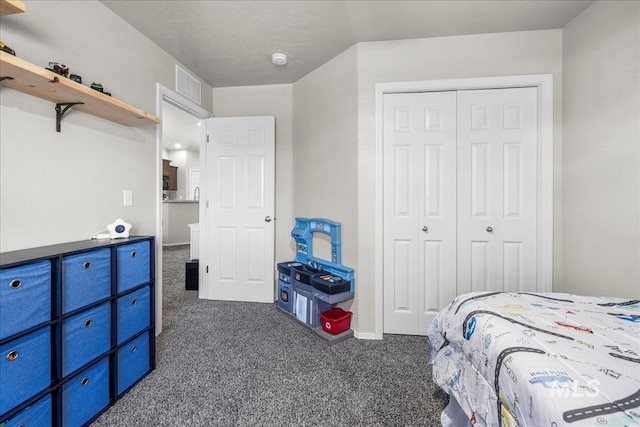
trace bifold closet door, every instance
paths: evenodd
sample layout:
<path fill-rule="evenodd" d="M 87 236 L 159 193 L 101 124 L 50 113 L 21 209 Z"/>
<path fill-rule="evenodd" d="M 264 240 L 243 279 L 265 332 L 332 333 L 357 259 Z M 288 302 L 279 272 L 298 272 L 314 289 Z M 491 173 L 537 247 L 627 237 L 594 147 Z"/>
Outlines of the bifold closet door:
<path fill-rule="evenodd" d="M 384 332 L 425 335 L 432 318 L 457 295 L 474 291 L 535 291 L 537 280 L 537 135 L 538 129 L 537 92 L 536 88 L 515 88 L 421 93 L 384 94 L 384 216 L 383 225 L 384 265 Z"/>
<path fill-rule="evenodd" d="M 457 235 L 458 271 L 458 294 L 475 291 L 501 291 L 512 292 L 536 290 L 537 255 L 536 242 L 537 207 L 537 130 L 538 126 L 536 88 L 514 88 L 508 89 L 458 91 L 457 205 L 458 213 Z"/>
<path fill-rule="evenodd" d="M 384 305 L 384 332 L 423 335 L 435 314 L 456 295 L 456 92 L 432 92 L 426 93 L 384 94 Z"/>

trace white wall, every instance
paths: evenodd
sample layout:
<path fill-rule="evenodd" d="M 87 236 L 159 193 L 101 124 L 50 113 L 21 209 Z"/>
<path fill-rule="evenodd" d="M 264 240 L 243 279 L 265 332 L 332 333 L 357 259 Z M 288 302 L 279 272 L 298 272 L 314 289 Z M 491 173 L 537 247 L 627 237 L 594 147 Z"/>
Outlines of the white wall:
<path fill-rule="evenodd" d="M 557 288 L 564 292 L 592 295 L 608 295 L 640 299 L 640 2 L 626 1 L 600 1 L 594 3 L 565 27 L 563 33 L 564 68 L 563 177 L 563 248 L 564 277 Z"/>
<path fill-rule="evenodd" d="M 85 239 L 120 217 L 133 224 L 132 234 L 155 235 L 156 203 L 160 190 L 157 184 L 160 165 L 156 165 L 155 126 L 126 127 L 77 111 L 71 111 L 63 120 L 61 133 L 56 134 L 54 104 L 7 88 L 0 88 L 0 252 Z M 174 88 L 175 60 L 97 1 L 26 1 L 27 13 L 1 17 L 0 39 L 16 50 L 18 56 L 38 65 L 46 66 L 50 60 L 67 64 L 73 73 L 80 74 L 85 85 L 97 80 L 118 99 L 155 114 L 157 81 L 168 87 Z M 203 108 L 211 109 L 211 88 L 203 83 Z M 122 191 L 133 190 L 133 207 L 123 207 Z"/>
<path fill-rule="evenodd" d="M 289 84 L 272 85 L 218 88 L 213 88 L 213 113 L 215 117 L 266 116 L 275 116 L 276 138 L 276 144 L 275 219 L 275 252 L 276 262 L 290 261 L 294 254 L 290 233 L 294 223 L 293 216 L 293 138 L 292 134 L 293 118 L 293 85 Z"/>
<path fill-rule="evenodd" d="M 356 297 L 362 288 L 358 267 L 358 160 L 357 131 L 357 56 L 358 46 L 355 45 L 299 80 L 294 85 L 294 145 L 293 149 L 294 173 L 294 216 L 299 217 L 321 217 L 341 223 L 342 247 L 342 264 L 355 269 Z M 358 318 L 357 299 L 351 307 L 354 312 L 352 328 L 358 331 Z"/>
<path fill-rule="evenodd" d="M 559 224 L 562 217 L 560 200 L 562 184 L 560 178 L 562 146 L 561 124 L 562 118 L 562 36 L 561 30 L 548 30 L 408 40 L 366 43 L 358 45 L 358 101 L 359 116 L 358 137 L 359 177 L 358 194 L 359 226 L 358 265 L 360 284 L 358 289 L 359 333 L 373 332 L 375 323 L 374 308 L 375 303 L 373 266 L 375 262 L 374 249 L 375 201 L 375 83 L 479 77 L 552 73 L 554 81 L 554 220 Z M 555 278 L 561 274 L 558 254 L 561 253 L 561 234 L 557 229 L 554 234 L 555 267 L 554 272 Z"/>
<path fill-rule="evenodd" d="M 199 213 L 199 207 L 197 203 L 187 202 L 165 202 L 162 207 L 163 211 L 163 246 L 169 246 L 189 244 L 191 240 L 191 237 L 189 224 L 198 223 Z"/>

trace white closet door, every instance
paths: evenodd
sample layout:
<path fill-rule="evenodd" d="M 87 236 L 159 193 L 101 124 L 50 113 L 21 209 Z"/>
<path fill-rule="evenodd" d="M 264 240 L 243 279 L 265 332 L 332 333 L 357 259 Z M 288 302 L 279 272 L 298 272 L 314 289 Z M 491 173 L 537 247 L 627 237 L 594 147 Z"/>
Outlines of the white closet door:
<path fill-rule="evenodd" d="M 384 94 L 384 332 L 423 335 L 435 314 L 456 295 L 456 176 L 456 92 L 433 92 L 429 93 Z"/>
<path fill-rule="evenodd" d="M 457 164 L 458 182 L 458 293 L 491 290 L 512 292 L 536 290 L 537 253 L 536 248 L 537 194 L 537 130 L 538 126 L 536 88 L 458 91 L 458 160 Z"/>

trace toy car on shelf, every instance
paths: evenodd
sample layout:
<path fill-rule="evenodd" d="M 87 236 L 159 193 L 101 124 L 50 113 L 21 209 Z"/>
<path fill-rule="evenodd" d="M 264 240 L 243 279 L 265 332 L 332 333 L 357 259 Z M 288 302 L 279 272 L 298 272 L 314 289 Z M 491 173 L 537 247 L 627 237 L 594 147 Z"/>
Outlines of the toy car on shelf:
<path fill-rule="evenodd" d="M 12 48 L 0 41 L 0 50 L 4 51 L 12 55 L 16 56 L 15 52 Z"/>

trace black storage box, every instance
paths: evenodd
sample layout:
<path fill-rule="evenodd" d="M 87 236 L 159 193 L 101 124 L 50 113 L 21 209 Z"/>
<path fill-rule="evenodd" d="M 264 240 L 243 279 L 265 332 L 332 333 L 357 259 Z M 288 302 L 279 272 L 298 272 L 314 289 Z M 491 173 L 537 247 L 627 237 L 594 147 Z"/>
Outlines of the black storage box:
<path fill-rule="evenodd" d="M 310 284 L 317 290 L 330 295 L 346 292 L 350 290 L 350 282 L 345 280 L 338 276 L 327 273 L 328 274 L 315 275 L 310 278 Z"/>
<path fill-rule="evenodd" d="M 199 290 L 199 265 L 198 258 L 187 262 L 186 261 L 185 280 L 186 284 L 185 289 L 188 290 Z"/>
<path fill-rule="evenodd" d="M 291 277 L 296 281 L 302 284 L 306 285 L 310 285 L 310 281 L 313 276 L 323 273 L 323 271 L 319 269 L 315 269 L 307 265 L 303 265 L 299 263 L 295 263 L 290 266 L 291 270 Z"/>

